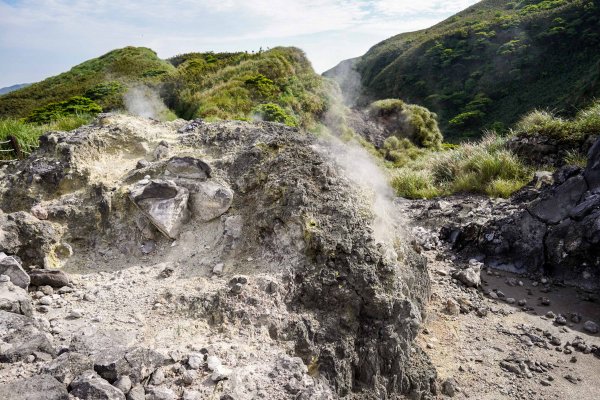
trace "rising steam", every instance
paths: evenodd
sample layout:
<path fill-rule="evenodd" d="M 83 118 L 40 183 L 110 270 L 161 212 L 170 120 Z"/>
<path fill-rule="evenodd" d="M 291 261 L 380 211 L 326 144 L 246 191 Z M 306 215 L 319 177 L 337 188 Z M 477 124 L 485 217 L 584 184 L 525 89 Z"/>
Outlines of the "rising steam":
<path fill-rule="evenodd" d="M 348 138 L 355 133 L 349 134 L 351 130 L 346 123 L 346 115 L 352 111 L 348 108 L 348 104 L 355 104 L 355 100 L 360 96 L 360 77 L 351 64 L 337 66 L 335 72 L 327 75 L 345 86 L 342 92 L 339 87 L 333 87 L 329 94 L 330 98 L 330 104 L 329 111 L 324 115 L 323 122 L 332 134 L 325 137 L 321 142 L 318 147 L 325 156 L 331 159 L 343 170 L 345 174 L 369 200 L 372 213 L 374 217 L 373 228 L 375 239 L 379 242 L 392 244 L 396 236 L 394 205 L 395 193 L 389 185 L 388 177 L 371 154 L 355 140 L 341 140 L 340 137 Z"/>
<path fill-rule="evenodd" d="M 128 91 L 124 96 L 124 101 L 127 111 L 133 115 L 160 120 L 164 119 L 168 111 L 167 108 L 155 90 L 145 86 L 139 86 L 129 89 Z"/>

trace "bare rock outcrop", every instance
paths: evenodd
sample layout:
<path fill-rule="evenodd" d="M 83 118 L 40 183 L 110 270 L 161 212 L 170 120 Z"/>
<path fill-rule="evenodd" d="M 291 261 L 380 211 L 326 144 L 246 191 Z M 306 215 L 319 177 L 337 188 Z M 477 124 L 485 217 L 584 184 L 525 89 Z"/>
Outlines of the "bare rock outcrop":
<path fill-rule="evenodd" d="M 373 200 L 350 180 L 342 168 L 317 147 L 316 138 L 297 129 L 270 123 L 221 122 L 163 123 L 122 115 L 103 115 L 93 124 L 70 133 L 52 132 L 45 135 L 36 156 L 10 166 L 11 179 L 0 185 L 0 207 L 13 216 L 41 203 L 47 211 L 47 220 L 26 216 L 36 233 L 51 246 L 42 245 L 34 255 L 22 240 L 23 233 L 0 221 L 0 229 L 11 228 L 15 245 L 0 250 L 20 256 L 27 269 L 52 252 L 52 246 L 69 242 L 73 254 L 61 263 L 66 269 L 102 263 L 126 267 L 177 259 L 177 265 L 201 276 L 215 275 L 229 283 L 214 289 L 165 295 L 167 302 L 176 302 L 179 309 L 202 320 L 216 332 L 240 321 L 258 331 L 266 329 L 278 352 L 257 368 L 257 380 L 267 381 L 263 395 L 280 398 L 331 398 L 331 391 L 338 397 L 369 399 L 394 398 L 406 393 L 426 400 L 435 390 L 436 374 L 424 353 L 412 343 L 422 323 L 430 288 L 424 257 L 416 253 L 400 228 L 388 234 L 395 239 L 385 243 L 375 238 Z M 99 377 L 112 381 L 125 374 L 135 383 L 145 380 L 165 361 L 154 353 L 129 345 L 120 347 L 113 341 L 95 341 L 107 351 L 88 351 L 74 335 L 70 350 L 92 358 Z M 246 370 L 226 366 L 228 373 L 218 380 L 224 397 L 243 390 L 231 382 L 243 382 Z M 162 281 L 179 279 L 170 263 L 159 277 Z M 155 158 L 157 148 L 168 147 L 168 156 Z M 206 260 L 215 260 L 208 268 L 196 256 L 201 251 Z M 60 234 L 49 234 L 40 227 L 55 227 Z M 291 352 L 294 362 L 280 357 Z M 288 370 L 275 374 L 275 368 Z M 207 243 L 199 250 L 198 242 Z"/>

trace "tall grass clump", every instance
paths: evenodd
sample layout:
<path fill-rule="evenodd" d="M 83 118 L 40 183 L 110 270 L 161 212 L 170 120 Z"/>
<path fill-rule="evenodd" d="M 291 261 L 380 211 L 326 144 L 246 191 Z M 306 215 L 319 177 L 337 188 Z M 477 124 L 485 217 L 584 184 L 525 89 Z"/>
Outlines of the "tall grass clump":
<path fill-rule="evenodd" d="M 26 155 L 36 149 L 39 145 L 39 137 L 46 132 L 51 131 L 70 131 L 87 124 L 93 120 L 94 116 L 90 114 L 77 114 L 59 117 L 45 124 L 40 124 L 28 123 L 21 119 L 11 118 L 0 118 L 0 142 L 6 142 L 13 139 L 16 140 L 20 151 Z M 1 143 L 0 148 L 0 159 L 5 160 L 15 159 L 17 155 L 13 147 L 12 143 Z"/>
<path fill-rule="evenodd" d="M 516 125 L 512 132 L 513 135 L 522 136 L 545 136 L 565 142 L 579 142 L 592 135 L 597 135 L 600 131 L 600 101 L 594 103 L 589 107 L 577 113 L 575 117 L 571 119 L 565 119 L 560 117 L 549 111 L 541 110 L 536 110 L 523 117 Z"/>
<path fill-rule="evenodd" d="M 505 139 L 489 133 L 480 142 L 470 143 L 445 151 L 437 152 L 431 152 L 425 156 L 399 169 L 392 180 L 392 185 L 397 192 L 399 196 L 410 198 L 425 198 L 460 193 L 476 193 L 505 198 L 521 188 L 531 179 L 532 171 L 518 157 L 504 147 Z"/>
<path fill-rule="evenodd" d="M 0 121 L 0 142 L 4 142 L 9 141 L 11 137 L 15 138 L 21 150 L 28 152 L 30 152 L 38 146 L 38 141 L 39 137 L 44 131 L 43 127 L 31 124 L 12 118 L 2 118 Z M 5 150 L 13 150 L 12 145 L 4 143 L 0 145 L 0 158 L 1 159 L 13 159 L 17 156 L 14 152 L 4 151 Z"/>

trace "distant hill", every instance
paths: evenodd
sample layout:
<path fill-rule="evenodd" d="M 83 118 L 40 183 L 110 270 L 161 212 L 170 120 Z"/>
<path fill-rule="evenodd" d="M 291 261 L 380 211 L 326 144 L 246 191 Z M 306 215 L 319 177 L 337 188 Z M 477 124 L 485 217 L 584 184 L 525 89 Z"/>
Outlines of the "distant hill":
<path fill-rule="evenodd" d="M 8 87 L 0 88 L 0 95 L 2 95 L 15 91 L 19 89 L 24 88 L 30 85 L 32 85 L 28 83 L 24 83 L 26 84 L 19 84 L 13 85 Z"/>
<path fill-rule="evenodd" d="M 416 32 L 397 35 L 374 46 L 363 56 L 350 62 L 358 73 L 364 89 L 360 101 L 389 98 L 399 98 L 428 107 L 439 115 L 441 126 L 446 135 L 457 140 L 480 135 L 482 129 L 507 127 L 533 108 L 550 108 L 568 115 L 587 105 L 600 93 L 600 0 L 484 0 L 431 28 Z M 338 70 L 334 69 L 324 75 L 335 77 Z"/>
<path fill-rule="evenodd" d="M 190 118 L 202 117 L 212 119 L 249 119 L 254 117 L 297 125 L 309 126 L 314 123 L 315 117 L 325 110 L 327 81 L 315 73 L 304 53 L 300 49 L 280 47 L 255 53 L 240 52 L 234 53 L 188 53 L 162 61 L 151 48 L 127 47 L 112 51 L 100 57 L 92 59 L 74 67 L 69 71 L 0 97 L 0 117 L 26 117 L 35 110 L 50 104 L 65 101 L 75 96 L 82 96 L 92 99 L 106 111 L 123 108 L 123 95 L 129 88 L 141 85 L 148 86 L 158 91 L 168 107 L 179 117 Z"/>

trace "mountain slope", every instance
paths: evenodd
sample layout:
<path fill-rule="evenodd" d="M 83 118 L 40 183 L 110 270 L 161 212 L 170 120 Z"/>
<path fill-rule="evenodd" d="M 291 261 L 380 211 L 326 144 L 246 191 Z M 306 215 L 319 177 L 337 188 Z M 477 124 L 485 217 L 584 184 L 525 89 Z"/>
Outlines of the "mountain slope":
<path fill-rule="evenodd" d="M 85 96 L 93 99 L 104 108 L 115 108 L 122 105 L 122 93 L 126 86 L 139 82 L 154 82 L 162 75 L 174 69 L 171 64 L 158 58 L 155 52 L 146 48 L 127 47 L 122 49 L 114 50 L 100 57 L 92 59 L 74 67 L 69 71 L 34 84 L 25 88 L 10 93 L 0 98 L 0 116 L 24 117 L 30 114 L 34 109 L 42 107 L 50 103 L 64 101 L 74 96 Z"/>
<path fill-rule="evenodd" d="M 24 83 L 26 84 L 19 84 L 13 85 L 8 87 L 0 88 L 0 95 L 8 94 L 9 93 L 20 89 L 26 87 L 30 85 L 29 83 Z"/>
<path fill-rule="evenodd" d="M 518 1 L 485 0 L 429 29 L 395 36 L 376 45 L 353 63 L 361 78 L 364 89 L 363 98 L 377 99 L 398 97 L 410 102 L 422 104 L 438 113 L 444 133 L 454 139 L 479 135 L 483 128 L 501 128 L 513 123 L 523 114 L 537 107 L 558 109 L 567 114 L 573 113 L 600 93 L 600 56 L 597 50 L 600 43 L 600 2 L 591 0 L 524 0 Z M 335 76 L 335 69 L 324 75 Z"/>

